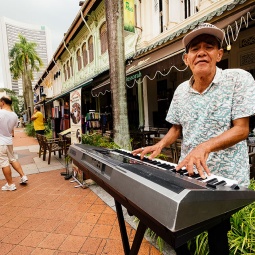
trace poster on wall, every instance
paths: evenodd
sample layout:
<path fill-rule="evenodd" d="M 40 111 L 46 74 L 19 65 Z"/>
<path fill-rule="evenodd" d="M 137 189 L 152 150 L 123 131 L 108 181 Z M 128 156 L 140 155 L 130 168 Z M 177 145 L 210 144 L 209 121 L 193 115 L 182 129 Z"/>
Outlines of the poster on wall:
<path fill-rule="evenodd" d="M 134 4 L 134 0 L 125 0 L 124 3 L 124 30 L 135 33 L 135 21 Z"/>
<path fill-rule="evenodd" d="M 71 143 L 74 144 L 81 143 L 81 89 L 78 89 L 71 92 L 70 93 L 70 108 L 71 136 Z"/>
<path fill-rule="evenodd" d="M 81 89 L 78 89 L 71 92 L 70 93 L 70 114 L 71 134 L 71 143 L 74 144 L 79 144 L 82 142 L 81 115 Z M 72 168 L 73 172 L 73 177 L 81 184 L 82 184 L 84 180 L 83 175 L 83 171 L 73 164 Z"/>

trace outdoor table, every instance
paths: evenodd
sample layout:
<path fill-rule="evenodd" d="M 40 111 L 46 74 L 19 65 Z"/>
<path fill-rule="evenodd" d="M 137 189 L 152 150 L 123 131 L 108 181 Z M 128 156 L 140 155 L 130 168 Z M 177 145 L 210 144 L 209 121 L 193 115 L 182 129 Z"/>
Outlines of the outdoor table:
<path fill-rule="evenodd" d="M 157 135 L 157 131 L 152 131 L 148 130 L 142 131 L 136 130 L 132 130 L 134 131 L 130 131 L 130 134 L 131 138 L 138 139 L 139 139 L 140 142 L 141 140 L 141 146 L 143 147 L 151 144 L 152 138 L 151 136 L 153 135 L 155 136 Z"/>

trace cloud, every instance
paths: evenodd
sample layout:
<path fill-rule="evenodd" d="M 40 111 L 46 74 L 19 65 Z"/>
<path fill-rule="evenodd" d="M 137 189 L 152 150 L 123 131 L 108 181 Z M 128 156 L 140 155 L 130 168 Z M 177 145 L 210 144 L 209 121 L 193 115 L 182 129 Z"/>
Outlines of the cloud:
<path fill-rule="evenodd" d="M 79 11 L 81 7 L 79 5 L 80 0 L 0 0 L 0 15 L 13 20 L 24 23 L 35 25 L 44 25 L 50 30 L 52 43 L 52 53 L 54 54 L 56 50 L 61 42 L 64 36 L 64 34 L 69 28 Z M 3 87 L 2 68 L 0 62 L 0 87 Z"/>
<path fill-rule="evenodd" d="M 53 44 L 53 53 L 60 43 L 65 33 L 69 28 L 72 22 L 75 18 L 78 13 L 80 8 L 79 4 L 79 0 L 24 0 L 20 1 L 14 0 L 8 0 L 6 1 L 1 1 L 0 6 L 0 16 L 4 16 L 8 18 L 13 19 L 20 22 L 37 25 L 43 25 L 47 26 L 50 30 Z"/>

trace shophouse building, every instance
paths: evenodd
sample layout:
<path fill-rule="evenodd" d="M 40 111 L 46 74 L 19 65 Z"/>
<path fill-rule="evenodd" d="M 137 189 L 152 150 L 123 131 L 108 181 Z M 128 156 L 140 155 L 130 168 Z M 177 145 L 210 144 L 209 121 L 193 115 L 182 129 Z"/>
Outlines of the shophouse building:
<path fill-rule="evenodd" d="M 255 76 L 254 48 L 255 44 L 255 3 L 251 0 L 172 0 L 142 1 L 134 0 L 135 32 L 125 32 L 126 81 L 129 124 L 130 128 L 135 129 L 142 125 L 146 131 L 152 127 L 168 128 L 170 124 L 165 121 L 165 117 L 176 87 L 185 80 L 189 79 L 191 74 L 183 62 L 183 56 L 184 50 L 181 42 L 183 37 L 200 23 L 205 22 L 214 24 L 225 31 L 223 60 L 219 64 L 219 68 L 242 68 L 250 72 Z M 42 86 L 47 95 L 46 104 L 49 109 L 48 114 L 55 125 L 56 133 L 68 127 L 63 124 L 64 114 L 57 115 L 58 119 L 52 116 L 53 112 L 64 112 L 65 105 L 70 102 L 70 93 L 81 88 L 81 103 L 82 133 L 92 129 L 101 128 L 101 121 L 104 114 L 111 114 L 111 88 L 109 76 L 106 24 L 104 1 L 93 1 L 85 1 L 59 46 L 50 63 L 38 81 L 35 90 L 37 94 Z M 88 113 L 97 113 L 93 119 L 86 118 Z M 106 128 L 111 129 L 111 123 L 107 123 Z M 133 1 L 128 1 L 131 5 Z M 54 107 L 58 108 L 54 111 Z"/>

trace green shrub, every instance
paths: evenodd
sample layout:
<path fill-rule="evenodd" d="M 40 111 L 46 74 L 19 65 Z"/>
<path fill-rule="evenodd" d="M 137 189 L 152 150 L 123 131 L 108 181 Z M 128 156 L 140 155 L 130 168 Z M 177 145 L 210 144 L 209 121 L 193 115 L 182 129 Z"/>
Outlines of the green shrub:
<path fill-rule="evenodd" d="M 31 123 L 27 123 L 25 127 L 25 132 L 28 136 L 32 136 L 35 137 L 35 132 L 34 127 L 32 121 Z"/>
<path fill-rule="evenodd" d="M 31 123 L 27 123 L 25 127 L 25 133 L 29 136 L 35 137 L 36 135 L 34 128 L 33 122 L 29 122 Z M 45 134 L 48 138 L 52 138 L 52 128 L 51 130 L 47 123 L 45 123 Z"/>
<path fill-rule="evenodd" d="M 100 135 L 102 134 L 97 133 L 93 133 L 91 134 L 82 134 L 82 143 L 94 146 L 107 148 L 111 149 L 115 149 L 120 148 L 117 144 L 115 144 L 113 140 L 111 138 Z"/>

